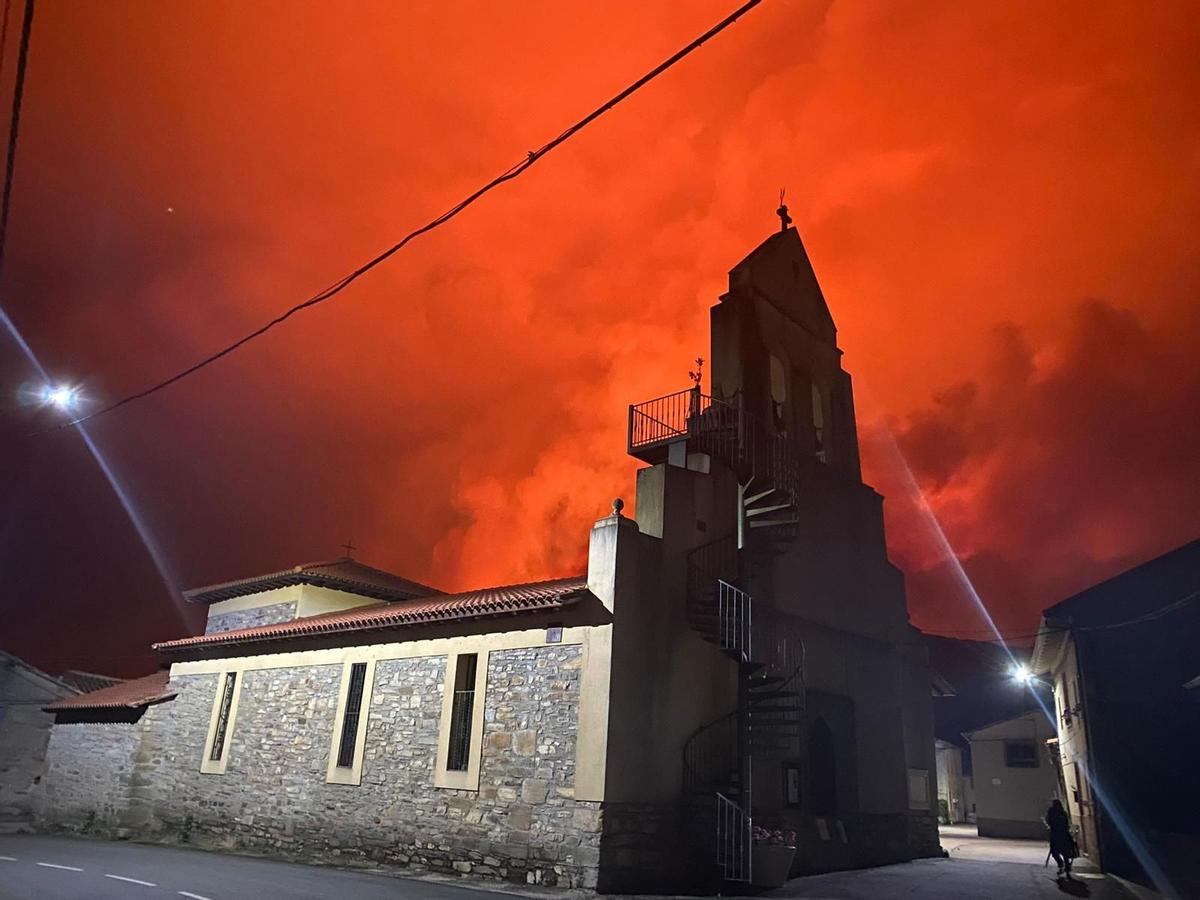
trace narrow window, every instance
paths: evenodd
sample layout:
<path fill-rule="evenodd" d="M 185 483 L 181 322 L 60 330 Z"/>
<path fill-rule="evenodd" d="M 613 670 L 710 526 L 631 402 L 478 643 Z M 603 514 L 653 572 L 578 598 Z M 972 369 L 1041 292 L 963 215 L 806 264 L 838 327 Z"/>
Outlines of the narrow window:
<path fill-rule="evenodd" d="M 814 430 L 815 454 L 819 461 L 826 462 L 826 433 L 824 411 L 824 400 L 821 391 L 815 383 L 811 385 L 812 417 Z"/>
<path fill-rule="evenodd" d="M 229 720 L 236 682 L 237 672 L 229 672 L 226 676 L 218 717 L 216 728 L 210 753 L 210 761 L 220 761 L 224 751 Z"/>
<path fill-rule="evenodd" d="M 351 768 L 354 762 L 359 720 L 365 681 L 367 663 L 352 663 L 337 760 L 337 767 Z"/>
<path fill-rule="evenodd" d="M 463 654 L 458 656 L 456 668 L 454 694 L 452 706 L 447 763 L 447 771 L 467 771 L 469 764 L 473 711 L 474 707 L 477 660 L 477 654 Z"/>

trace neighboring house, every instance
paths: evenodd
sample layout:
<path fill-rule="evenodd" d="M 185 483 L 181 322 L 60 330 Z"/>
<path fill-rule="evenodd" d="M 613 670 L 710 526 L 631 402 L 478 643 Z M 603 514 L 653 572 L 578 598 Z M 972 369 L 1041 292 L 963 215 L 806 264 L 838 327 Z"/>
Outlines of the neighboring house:
<path fill-rule="evenodd" d="M 939 792 L 947 797 L 950 784 L 957 783 L 962 809 L 961 818 L 952 818 L 953 822 L 976 823 L 976 802 L 970 745 L 965 735 L 974 729 L 1019 715 L 1036 706 L 1035 698 L 1027 689 L 1012 678 L 1013 661 L 1024 662 L 1027 651 L 990 642 L 965 640 L 927 634 L 925 640 L 929 649 L 931 666 L 952 686 L 952 690 L 935 693 L 933 702 L 935 735 L 939 743 Z M 948 765 L 960 765 L 945 761 L 953 756 L 950 747 L 959 748 L 962 776 L 956 783 L 951 775 L 942 776 Z"/>
<path fill-rule="evenodd" d="M 969 739 L 975 798 L 976 820 L 979 835 L 985 837 L 1024 838 L 1038 839 L 1047 837 L 1044 816 L 1052 800 L 1059 796 L 1058 773 L 1046 743 L 1055 737 L 1054 725 L 1039 711 L 1030 711 L 1010 719 L 977 729 L 964 735 Z"/>
<path fill-rule="evenodd" d="M 1196 776 L 1196 761 L 1200 756 L 1200 706 L 1192 701 L 1187 685 L 1196 675 L 1200 630 L 1200 540 L 1194 541 L 1088 589 L 1044 611 L 1031 668 L 1053 687 L 1060 737 L 1059 748 L 1069 814 L 1079 827 L 1079 848 L 1107 871 L 1162 888 L 1164 877 L 1180 895 L 1200 895 L 1200 818 L 1200 780 Z"/>
<path fill-rule="evenodd" d="M 345 557 L 192 591 L 186 599 L 209 607 L 206 634 L 154 645 L 170 667 L 167 679 L 144 683 L 144 696 L 125 683 L 56 707 L 46 826 L 282 854 L 302 859 L 367 860 L 530 883 L 593 887 L 608 891 L 710 889 L 752 878 L 751 827 L 757 823 L 798 831 L 797 871 L 868 865 L 938 854 L 930 671 L 920 635 L 908 622 L 902 574 L 886 558 L 881 497 L 861 480 L 850 378 L 842 369 L 833 322 L 797 232 L 785 227 L 730 271 L 730 289 L 712 311 L 712 396 L 693 388 L 629 407 L 627 449 L 647 466 L 637 473 L 636 519 L 624 517 L 620 500 L 591 530 L 586 574 L 447 595 Z"/>
<path fill-rule="evenodd" d="M 969 755 L 964 754 L 962 748 L 938 738 L 935 742 L 935 754 L 937 769 L 939 812 L 945 824 L 956 824 L 974 821 L 974 800 L 971 776 L 964 771 L 968 767 Z"/>
<path fill-rule="evenodd" d="M 29 830 L 35 818 L 36 787 L 45 773 L 46 752 L 52 717 L 41 708 L 47 703 L 76 694 L 74 689 L 10 654 L 0 651 L 0 833 Z"/>

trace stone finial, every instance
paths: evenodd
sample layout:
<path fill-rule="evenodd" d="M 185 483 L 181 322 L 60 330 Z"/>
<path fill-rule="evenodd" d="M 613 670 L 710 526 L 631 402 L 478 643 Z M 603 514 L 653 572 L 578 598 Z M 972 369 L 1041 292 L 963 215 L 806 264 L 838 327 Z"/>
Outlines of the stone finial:
<path fill-rule="evenodd" d="M 620 498 L 615 498 L 612 503 L 612 516 L 620 518 L 624 507 L 624 501 Z"/>

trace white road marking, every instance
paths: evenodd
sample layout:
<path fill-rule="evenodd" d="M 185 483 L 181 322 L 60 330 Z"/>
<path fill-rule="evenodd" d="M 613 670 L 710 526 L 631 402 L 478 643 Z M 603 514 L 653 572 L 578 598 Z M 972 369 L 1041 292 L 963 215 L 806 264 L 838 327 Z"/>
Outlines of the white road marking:
<path fill-rule="evenodd" d="M 210 898 L 204 897 L 201 895 L 184 891 L 177 892 L 182 896 L 190 898 L 193 900 L 210 900 Z"/>
<path fill-rule="evenodd" d="M 105 877 L 116 880 L 139 884 L 145 886 L 154 887 L 158 886 L 154 883 L 128 877 L 111 874 L 105 874 Z"/>
<path fill-rule="evenodd" d="M 17 858 L 9 856 L 0 856 L 0 861 L 17 861 Z"/>
<path fill-rule="evenodd" d="M 84 870 L 81 868 L 71 866 L 55 864 L 43 862 L 37 862 L 36 864 L 43 867 L 80 872 Z"/>

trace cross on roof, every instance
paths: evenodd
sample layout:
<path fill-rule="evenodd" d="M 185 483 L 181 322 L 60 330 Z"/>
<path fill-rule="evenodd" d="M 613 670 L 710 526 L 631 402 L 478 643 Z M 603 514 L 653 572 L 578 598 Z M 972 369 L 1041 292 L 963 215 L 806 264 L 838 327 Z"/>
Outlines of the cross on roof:
<path fill-rule="evenodd" d="M 780 193 L 780 205 L 776 212 L 781 221 L 781 231 L 786 231 L 793 221 L 788 212 L 788 208 L 784 202 L 785 190 L 781 188 Z"/>
<path fill-rule="evenodd" d="M 341 545 L 346 552 L 346 557 L 352 557 L 352 550 L 360 549 L 353 545 L 352 540 L 348 540 L 345 544 Z"/>

